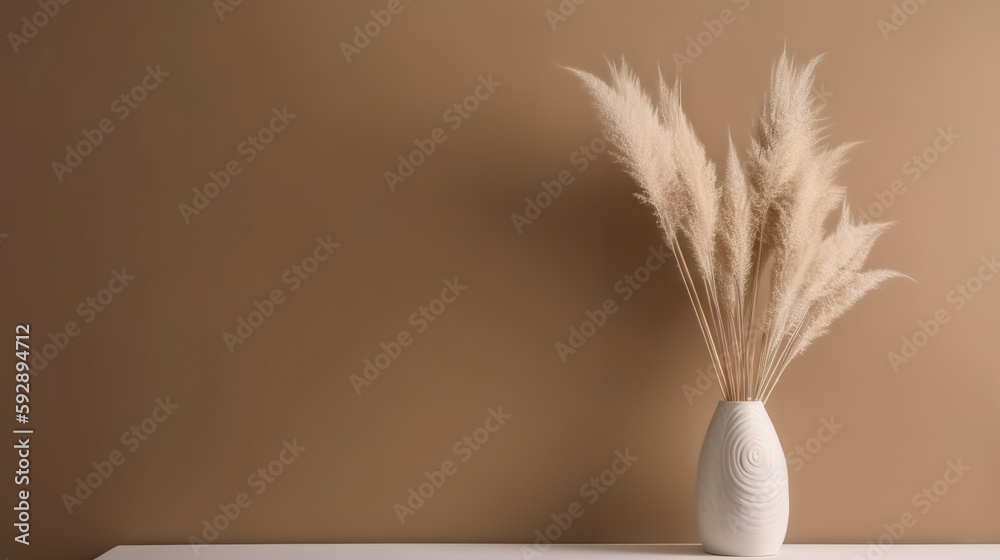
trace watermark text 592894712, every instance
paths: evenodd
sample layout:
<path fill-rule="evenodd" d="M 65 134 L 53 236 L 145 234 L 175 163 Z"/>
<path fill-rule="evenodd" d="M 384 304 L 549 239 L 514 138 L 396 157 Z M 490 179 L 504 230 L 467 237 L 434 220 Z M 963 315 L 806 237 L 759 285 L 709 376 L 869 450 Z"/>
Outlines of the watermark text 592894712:
<path fill-rule="evenodd" d="M 13 446 L 17 454 L 14 476 L 16 490 L 14 512 L 15 542 L 25 545 L 30 545 L 30 447 L 33 430 L 29 427 L 30 403 L 30 324 L 17 324 L 15 328 L 15 419 L 16 423 L 13 432 L 14 442 Z"/>

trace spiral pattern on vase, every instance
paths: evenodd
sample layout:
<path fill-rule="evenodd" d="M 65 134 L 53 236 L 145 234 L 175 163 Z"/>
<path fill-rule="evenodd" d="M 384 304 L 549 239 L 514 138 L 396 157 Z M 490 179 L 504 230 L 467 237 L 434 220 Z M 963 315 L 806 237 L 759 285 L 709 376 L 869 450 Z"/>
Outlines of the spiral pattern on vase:
<path fill-rule="evenodd" d="M 729 503 L 742 511 L 731 511 L 740 518 L 740 527 L 747 532 L 764 532 L 774 525 L 780 516 L 780 502 L 785 489 L 783 478 L 778 480 L 779 470 L 775 468 L 776 460 L 768 444 L 768 431 L 773 432 L 773 427 L 758 415 L 738 413 L 731 415 L 723 433 L 722 460 L 723 476 L 731 483 L 725 486 Z"/>
<path fill-rule="evenodd" d="M 699 531 L 708 550 L 719 553 L 753 555 L 765 553 L 772 548 L 776 551 L 784 539 L 788 515 L 787 470 L 784 456 L 772 424 L 760 403 L 734 403 L 722 402 L 719 406 L 708 429 L 699 464 L 698 493 L 698 513 Z"/>

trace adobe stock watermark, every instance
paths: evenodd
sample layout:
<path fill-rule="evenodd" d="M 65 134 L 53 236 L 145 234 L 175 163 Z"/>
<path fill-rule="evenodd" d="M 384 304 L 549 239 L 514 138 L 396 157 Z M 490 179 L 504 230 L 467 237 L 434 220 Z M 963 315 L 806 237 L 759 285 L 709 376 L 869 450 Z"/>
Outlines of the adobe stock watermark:
<path fill-rule="evenodd" d="M 212 0 L 212 6 L 220 22 L 223 22 L 226 16 L 234 12 L 243 2 L 243 0 Z"/>
<path fill-rule="evenodd" d="M 307 448 L 297 443 L 297 437 L 290 441 L 284 440 L 281 448 L 273 459 L 250 474 L 246 480 L 247 489 L 237 493 L 231 502 L 221 503 L 217 506 L 219 513 L 203 520 L 200 535 L 189 535 L 188 542 L 195 556 L 200 556 L 201 548 L 215 542 L 241 515 L 253 502 L 253 497 L 263 494 L 284 473 L 286 468 L 295 462 Z"/>
<path fill-rule="evenodd" d="M 572 501 L 563 509 L 550 515 L 552 522 L 544 527 L 534 531 L 535 540 L 532 545 L 522 545 L 520 550 L 523 560 L 529 560 L 540 557 L 572 527 L 576 520 L 582 517 L 586 512 L 585 501 L 587 506 L 594 506 L 600 499 L 639 458 L 631 454 L 628 448 L 623 451 L 616 450 L 611 464 L 597 475 L 584 482 L 579 489 L 580 501 Z"/>
<path fill-rule="evenodd" d="M 703 29 L 686 37 L 684 51 L 673 51 L 672 58 L 678 74 L 682 73 L 685 66 L 692 63 L 706 52 L 719 37 L 723 34 L 727 27 L 735 23 L 740 13 L 745 11 L 750 6 L 750 0 L 731 0 L 737 9 L 723 8 L 715 18 L 702 20 Z"/>
<path fill-rule="evenodd" d="M 283 106 L 280 110 L 275 106 L 271 111 L 271 116 L 267 123 L 255 133 L 248 136 L 236 147 L 237 155 L 242 157 L 230 159 L 220 170 L 213 170 L 208 173 L 209 181 L 200 188 L 196 187 L 192 189 L 193 196 L 190 203 L 179 203 L 178 209 L 185 225 L 190 224 L 192 217 L 200 214 L 224 190 L 230 185 L 234 178 L 244 171 L 243 165 L 249 164 L 256 160 L 287 127 L 297 116 L 289 112 L 287 106 Z"/>
<path fill-rule="evenodd" d="M 696 377 L 693 385 L 685 383 L 681 386 L 681 390 L 689 406 L 692 405 L 697 398 L 719 386 L 718 381 L 718 373 L 713 363 L 707 366 L 696 370 Z"/>
<path fill-rule="evenodd" d="M 954 460 L 948 460 L 942 476 L 923 488 L 912 496 L 911 501 L 914 510 L 906 510 L 896 519 L 883 524 L 884 532 L 874 540 L 867 540 L 868 545 L 864 556 L 854 555 L 852 560 L 882 560 L 888 551 L 904 537 L 908 530 L 914 527 L 918 522 L 920 516 L 925 515 L 948 494 L 951 488 L 955 485 L 971 470 L 970 466 L 962 463 L 961 457 Z"/>
<path fill-rule="evenodd" d="M 36 4 L 39 9 L 28 16 L 21 17 L 19 33 L 14 31 L 8 32 L 7 37 L 15 55 L 45 27 L 60 13 L 63 6 L 69 4 L 71 0 L 37 0 Z"/>
<path fill-rule="evenodd" d="M 316 244 L 310 254 L 294 263 L 279 275 L 280 285 L 274 288 L 261 300 L 255 299 L 252 303 L 253 310 L 245 316 L 237 316 L 235 328 L 232 333 L 227 330 L 222 335 L 222 339 L 230 354 L 234 354 L 237 347 L 248 341 L 276 311 L 278 307 L 286 302 L 288 295 L 300 289 L 304 282 L 313 276 L 322 264 L 328 260 L 342 244 L 331 241 L 333 236 L 327 235 L 324 239 L 321 235 L 316 237 Z"/>
<path fill-rule="evenodd" d="M 577 9 L 588 1 L 586 0 L 559 0 L 553 9 L 546 9 L 543 14 L 552 31 L 556 30 L 558 25 L 567 22 L 570 17 L 575 14 Z"/>
<path fill-rule="evenodd" d="M 106 285 L 87 297 L 76 306 L 75 310 L 76 314 L 82 321 L 82 325 L 74 320 L 67 321 L 62 329 L 48 333 L 46 342 L 36 351 L 31 353 L 31 370 L 34 375 L 38 375 L 46 369 L 51 362 L 67 349 L 71 341 L 84 331 L 81 327 L 91 323 L 111 305 L 118 298 L 136 277 L 126 271 L 126 267 L 110 270 L 110 277 Z"/>
<path fill-rule="evenodd" d="M 354 33 L 350 42 L 342 41 L 339 46 L 348 65 L 352 62 L 352 58 L 358 55 L 371 44 L 374 39 L 381 34 L 397 15 L 403 12 L 405 5 L 401 0 L 389 0 L 384 8 L 370 10 L 370 19 L 364 23 L 353 27 Z"/>
<path fill-rule="evenodd" d="M 398 164 L 394 170 L 386 170 L 383 175 L 390 192 L 396 192 L 398 186 L 414 175 L 417 169 L 425 163 L 449 137 L 444 128 L 436 126 L 427 137 L 414 139 L 413 143 L 416 148 L 407 153 L 398 155 Z M 476 112 L 480 109 L 482 103 L 491 98 L 502 83 L 494 80 L 492 73 L 486 76 L 478 75 L 478 82 L 472 93 L 447 108 L 442 115 L 443 123 L 448 124 L 451 131 L 457 131 Z"/>
<path fill-rule="evenodd" d="M 885 17 L 878 19 L 876 23 L 885 43 L 890 39 L 890 34 L 897 32 L 910 21 L 910 18 L 913 17 L 928 0 L 902 0 L 902 2 L 894 3 L 889 13 Z"/>
<path fill-rule="evenodd" d="M 181 406 L 171 402 L 171 396 L 154 399 L 155 406 L 149 415 L 122 433 L 120 437 L 121 448 L 116 448 L 110 451 L 105 458 L 91 462 L 91 471 L 75 479 L 76 485 L 72 492 L 63 492 L 61 499 L 68 514 L 72 515 L 75 508 L 82 506 L 108 479 L 124 465 L 128 457 L 142 447 L 146 442 Z"/>
<path fill-rule="evenodd" d="M 811 100 L 817 111 L 821 110 L 827 106 L 834 95 L 834 92 L 828 90 L 825 82 L 817 86 L 815 84 L 811 90 Z"/>
<path fill-rule="evenodd" d="M 408 316 L 408 324 L 414 328 L 413 334 L 409 329 L 402 329 L 387 343 L 383 341 L 379 343 L 380 351 L 375 354 L 374 358 L 364 360 L 361 374 L 354 373 L 348 378 L 357 395 L 361 396 L 362 388 L 367 388 L 400 357 L 406 347 L 410 347 L 415 340 L 414 334 L 418 335 L 426 332 L 430 325 L 443 315 L 449 305 L 453 304 L 468 286 L 460 283 L 458 276 L 451 279 L 445 279 L 439 297 L 432 298 L 427 304 L 422 305 Z"/>
<path fill-rule="evenodd" d="M 945 296 L 946 303 L 951 306 L 951 314 L 947 306 L 939 307 L 929 318 L 916 321 L 917 329 L 910 334 L 902 336 L 898 352 L 890 351 L 886 356 L 894 373 L 899 373 L 900 369 L 907 364 L 942 330 L 943 326 L 951 321 L 953 313 L 958 312 L 966 307 L 1000 271 L 1000 261 L 994 253 L 991 257 L 982 257 L 978 269 L 964 281 L 955 285 Z"/>
<path fill-rule="evenodd" d="M 586 171 L 597 158 L 608 150 L 608 132 L 606 128 L 602 134 L 581 145 L 571 153 L 568 159 L 570 166 L 559 171 L 553 179 L 542 181 L 540 190 L 533 196 L 524 198 L 525 205 L 522 213 L 511 213 L 510 218 L 515 231 L 520 235 L 528 225 L 532 224 L 541 217 L 543 211 L 552 205 L 563 193 L 565 188 L 574 183 L 577 175 Z"/>
<path fill-rule="evenodd" d="M 791 471 L 796 473 L 802 471 L 808 462 L 814 458 L 821 452 L 825 445 L 831 442 L 835 436 L 846 426 L 837 422 L 834 416 L 828 418 L 822 418 L 815 436 L 809 437 L 803 443 L 797 444 L 786 453 L 786 460 Z"/>
<path fill-rule="evenodd" d="M 612 290 L 617 297 L 607 297 L 594 309 L 588 309 L 583 314 L 585 318 L 579 323 L 568 328 L 568 338 L 564 341 L 559 339 L 554 345 L 555 352 L 564 365 L 570 356 L 581 350 L 588 340 L 595 336 L 599 330 L 606 324 L 609 318 L 620 310 L 620 304 L 628 301 L 652 278 L 652 273 L 660 269 L 673 256 L 664 243 L 657 247 L 649 247 L 645 262 L 630 273 L 613 283 Z"/>
<path fill-rule="evenodd" d="M 942 155 L 950 149 L 961 136 L 953 131 L 950 125 L 946 127 L 938 127 L 935 137 L 930 144 L 919 153 L 915 154 L 905 161 L 901 168 L 902 174 L 909 179 L 909 184 L 914 184 L 940 160 Z M 887 189 L 879 190 L 874 193 L 875 202 L 871 203 L 860 211 L 859 215 L 866 221 L 881 217 L 887 210 L 895 204 L 896 200 L 908 191 L 909 185 L 900 178 L 892 181 Z"/>
<path fill-rule="evenodd" d="M 452 451 L 457 460 L 450 458 L 442 461 L 439 469 L 424 472 L 422 481 L 406 490 L 407 497 L 401 502 L 394 503 L 392 509 L 401 525 L 405 525 L 407 516 L 411 517 L 436 495 L 450 478 L 457 474 L 459 465 L 467 462 L 490 441 L 492 435 L 500 430 L 513 415 L 502 412 L 502 405 L 487 410 L 487 415 L 481 427 L 477 427 L 471 434 L 465 435 L 453 444 Z"/>
<path fill-rule="evenodd" d="M 77 142 L 65 145 L 65 156 L 60 160 L 53 160 L 50 167 L 59 183 L 63 182 L 65 176 L 71 173 L 83 163 L 84 159 L 90 156 L 116 129 L 115 121 L 110 117 L 101 118 L 94 128 L 81 130 L 82 139 Z M 146 65 L 146 73 L 137 85 L 117 97 L 110 103 L 109 110 L 120 122 L 126 120 L 148 97 L 151 92 L 157 89 L 170 74 L 164 71 L 157 65 Z"/>

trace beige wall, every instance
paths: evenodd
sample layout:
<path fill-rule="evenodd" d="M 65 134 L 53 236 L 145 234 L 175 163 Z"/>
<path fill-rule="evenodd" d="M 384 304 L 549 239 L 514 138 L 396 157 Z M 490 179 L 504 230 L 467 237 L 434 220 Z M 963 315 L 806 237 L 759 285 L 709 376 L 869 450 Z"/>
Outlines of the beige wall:
<path fill-rule="evenodd" d="M 790 458 L 792 510 L 788 542 L 865 542 L 912 514 L 905 542 L 995 542 L 1000 540 L 1000 360 L 997 356 L 1000 280 L 980 280 L 981 261 L 998 255 L 998 4 L 985 1 L 926 2 L 884 37 L 877 21 L 893 17 L 892 2 L 585 2 L 553 30 L 545 17 L 551 2 L 410 2 L 349 64 L 340 46 L 386 2 L 246 2 L 219 18 L 210 2 L 70 2 L 26 43 L 3 52 L 4 176 L 0 217 L 4 333 L 30 321 L 35 355 L 72 320 L 75 334 L 33 379 L 32 548 L 6 545 L 13 558 L 87 558 L 119 543 L 183 543 L 243 491 L 250 503 L 216 542 L 527 541 L 576 500 L 584 511 L 561 542 L 693 541 L 695 465 L 718 389 L 692 394 L 708 361 L 675 270 L 659 269 L 627 302 L 614 286 L 660 244 L 653 218 L 631 195 L 635 187 L 604 152 L 582 170 L 577 150 L 600 134 L 585 93 L 560 64 L 602 71 L 605 56 L 625 55 L 649 82 L 659 61 L 672 75 L 677 54 L 707 25 L 723 31 L 682 67 L 686 108 L 713 157 L 721 160 L 728 126 L 741 146 L 783 44 L 801 58 L 828 52 L 817 77 L 835 141 L 867 139 L 841 174 L 851 203 L 899 223 L 873 251 L 872 265 L 900 269 L 917 281 L 895 281 L 861 303 L 788 371 L 768 408 Z M 383 174 L 439 126 L 447 139 L 392 193 Z M 563 364 L 554 347 L 609 297 L 618 311 Z M 456 468 L 436 494 L 401 525 L 393 506 L 449 459 Z M 561 173 L 573 182 L 520 234 L 510 218 Z M 71 172 L 58 174 L 51 165 L 107 117 L 114 130 Z M 240 173 L 187 224 L 180 206 L 227 164 Z M 224 336 L 276 289 L 280 305 L 231 354 Z M 124 462 L 68 515 L 63 497 L 112 453 Z M 404 330 L 402 353 L 357 395 L 350 379 Z M 896 372 L 888 354 L 936 315 L 947 322 Z M 616 450 L 639 457 L 597 501 L 583 484 L 612 464 Z M 178 407 L 142 441 L 125 433 L 168 397 Z M 447 111 L 491 77 L 499 86 L 461 121 Z M 430 323 L 418 315 L 455 277 L 466 288 Z M 3 31 L 18 32 L 37 4 L 18 0 L 0 8 Z M 147 65 L 167 73 L 134 109 L 115 99 L 143 83 Z M 321 248 L 317 236 L 340 245 L 305 278 L 286 272 Z M 281 129 L 261 153 L 240 143 L 271 123 Z M 498 429 L 475 451 L 460 441 L 485 425 Z M 271 483 L 253 474 L 282 456 L 289 463 Z M 122 268 L 134 277 L 123 290 L 110 271 Z M 924 487 L 948 492 L 933 503 L 919 496 Z M 957 461 L 971 468 L 960 479 L 944 472 Z M 112 296 L 99 313 L 86 298 Z M 295 117 L 285 124 L 271 116 L 285 107 Z M 502 406 L 503 426 L 486 418 Z M 305 451 L 280 453 L 295 440 Z M 841 425 L 831 438 L 823 422 Z M 9 407 L 13 382 L 2 387 Z M 935 159 L 922 170 L 912 159 Z"/>

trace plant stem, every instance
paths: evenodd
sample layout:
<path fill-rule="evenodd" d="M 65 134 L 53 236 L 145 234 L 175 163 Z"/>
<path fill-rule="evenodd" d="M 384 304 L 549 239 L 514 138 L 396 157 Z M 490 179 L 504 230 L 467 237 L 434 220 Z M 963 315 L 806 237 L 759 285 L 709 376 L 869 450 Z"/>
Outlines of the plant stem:
<path fill-rule="evenodd" d="M 768 398 L 773 391 L 785 370 L 790 363 L 791 359 L 790 353 L 795 341 L 797 340 L 800 330 L 805 321 L 803 320 L 799 321 L 793 334 L 788 339 L 784 351 L 776 364 L 775 369 L 779 368 L 776 376 L 772 375 L 768 376 L 769 387 L 764 396 L 764 402 Z M 770 381 L 773 376 L 773 382 Z"/>
<path fill-rule="evenodd" d="M 759 289 L 761 263 L 763 251 L 763 231 L 759 230 L 757 234 L 757 247 L 756 251 L 754 272 L 752 279 L 751 299 L 749 311 L 750 317 L 745 334 L 745 338 L 748 347 L 751 340 L 753 343 L 752 351 L 748 356 L 748 360 L 747 373 L 751 376 L 756 377 L 758 373 L 756 365 L 756 352 L 757 348 L 756 339 L 755 328 L 757 301 L 757 297 Z M 753 397 L 757 397 L 756 392 Z"/>
<path fill-rule="evenodd" d="M 688 295 L 697 316 L 704 340 L 711 356 L 724 397 L 729 400 L 727 383 L 723 382 L 723 377 L 725 373 L 706 319 L 703 307 L 697 293 L 696 287 L 691 276 L 677 238 L 672 237 L 672 248 L 675 254 L 677 263 L 686 287 Z"/>
<path fill-rule="evenodd" d="M 722 318 L 717 291 L 715 285 L 714 278 L 706 279 L 703 276 L 703 284 L 705 288 L 706 296 L 710 309 L 713 323 L 715 327 L 715 331 L 721 340 L 725 364 L 730 375 L 734 374 L 733 369 L 732 355 L 730 351 L 728 338 L 724 329 L 722 328 L 725 323 Z M 735 376 L 739 381 L 739 375 Z M 736 387 L 738 392 L 739 386 Z"/>

